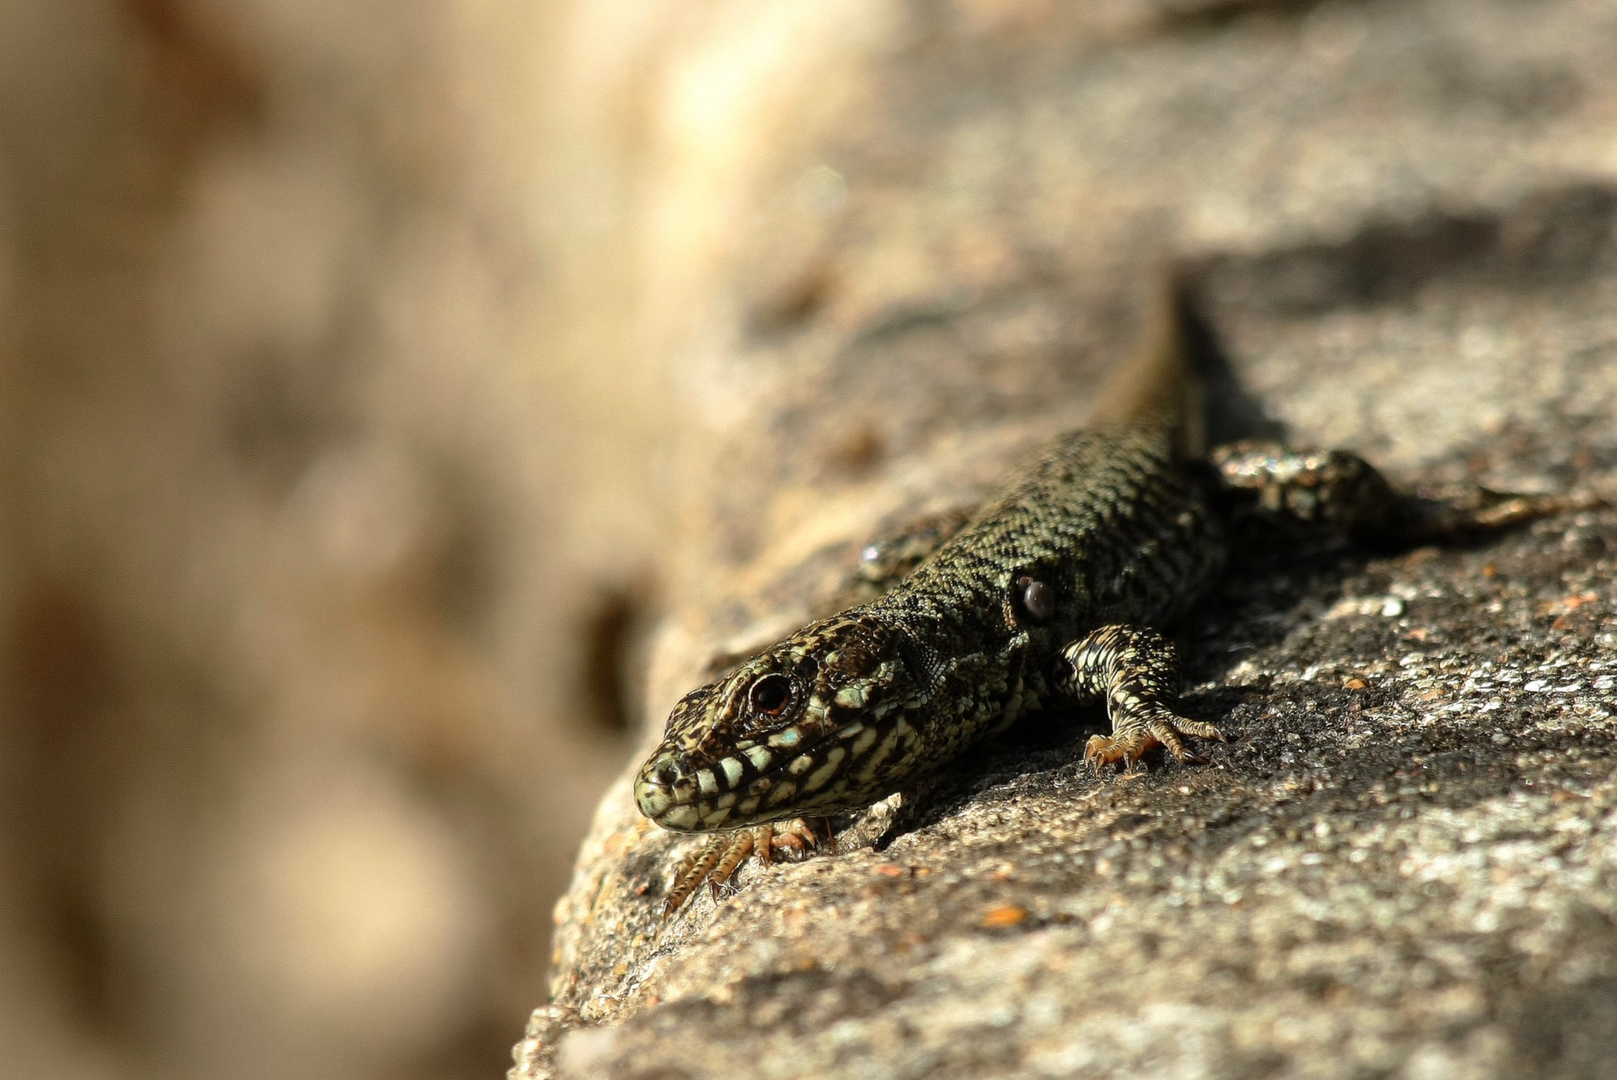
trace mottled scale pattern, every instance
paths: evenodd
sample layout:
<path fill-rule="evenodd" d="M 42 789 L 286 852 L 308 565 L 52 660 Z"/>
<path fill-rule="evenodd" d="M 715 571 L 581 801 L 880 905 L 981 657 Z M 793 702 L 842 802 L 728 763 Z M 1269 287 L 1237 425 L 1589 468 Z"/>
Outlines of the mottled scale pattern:
<path fill-rule="evenodd" d="M 1197 760 L 1182 741 L 1185 734 L 1222 740 L 1224 736 L 1215 726 L 1179 716 L 1175 710 L 1180 686 L 1179 664 L 1175 645 L 1153 629 L 1144 626 L 1108 625 L 1063 649 L 1062 688 L 1075 699 L 1104 701 L 1114 730 L 1110 736 L 1095 735 L 1086 743 L 1086 762 L 1105 765 L 1121 762 L 1128 767 L 1151 749 L 1162 745 L 1180 761 Z"/>
<path fill-rule="evenodd" d="M 860 809 L 917 782 L 1056 694 L 1105 702 L 1114 732 L 1090 740 L 1091 762 L 1131 764 L 1158 744 L 1188 761 L 1187 736 L 1221 738 L 1216 727 L 1177 716 L 1178 668 L 1172 645 L 1156 633 L 1204 594 L 1226 559 L 1226 514 L 1243 500 L 1284 515 L 1295 503 L 1305 519 L 1340 527 L 1384 511 L 1385 484 L 1373 468 L 1350 455 L 1305 456 L 1255 445 L 1210 465 L 1179 460 L 1169 426 L 1148 424 L 1069 433 L 1059 438 L 885 595 L 804 628 L 682 699 L 668 718 L 663 740 L 636 776 L 635 798 L 642 813 L 667 829 L 695 832 L 733 830 L 688 859 L 669 892 L 668 910 L 677 909 L 701 881 L 722 882 L 746 856 L 807 850 L 821 831 L 802 822 Z M 1336 499 L 1354 506 L 1336 513 Z"/>

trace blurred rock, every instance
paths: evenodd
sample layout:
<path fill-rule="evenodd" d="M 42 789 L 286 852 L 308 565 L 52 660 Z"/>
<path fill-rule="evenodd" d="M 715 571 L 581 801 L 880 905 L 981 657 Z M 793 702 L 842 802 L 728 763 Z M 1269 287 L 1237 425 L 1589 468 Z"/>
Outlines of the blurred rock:
<path fill-rule="evenodd" d="M 649 272 L 647 316 L 681 377 L 683 526 L 669 588 L 675 609 L 651 656 L 645 714 L 656 718 L 724 656 L 766 643 L 835 600 L 862 545 L 904 519 L 970 502 L 1020 451 L 1083 416 L 1094 383 L 1136 336 L 1149 287 L 1172 264 L 1188 279 L 1203 360 L 1230 368 L 1213 387 L 1215 427 L 1283 426 L 1295 441 L 1357 447 L 1412 486 L 1517 476 L 1534 489 L 1614 489 L 1617 367 L 1613 11 L 1583 2 L 1139 3 L 904 3 L 735 9 L 676 43 L 646 98 L 674 103 L 648 138 L 660 260 Z M 558 917 L 552 996 L 517 1049 L 517 1076 L 1597 1076 L 1613 1048 L 1613 763 L 1617 516 L 1605 508 L 1555 519 L 1465 549 L 1259 558 L 1238 567 L 1221 593 L 1181 629 L 1196 715 L 1220 720 L 1233 738 L 1207 765 L 1124 779 L 1089 776 L 1080 764 L 1087 715 L 1028 725 L 948 776 L 892 845 L 742 873 L 737 892 L 659 924 L 669 870 L 688 843 L 639 819 L 621 779 L 603 800 Z"/>
<path fill-rule="evenodd" d="M 0 701 L 0 1000 L 20 1002 L 13 1065 L 29 1076 L 468 1076 L 498 1069 L 504 1041 L 542 987 L 551 909 L 592 803 L 626 752 L 622 706 L 603 716 L 590 668 L 619 671 L 603 649 L 629 650 L 657 600 L 648 557 L 658 513 L 647 474 L 657 395 L 639 360 L 593 329 L 623 308 L 615 284 L 569 284 L 571 179 L 554 167 L 563 92 L 554 52 L 567 13 L 561 4 L 265 0 L 0 1 L 0 499 Z M 578 632 L 625 593 L 644 600 L 605 647 Z M 621 243 L 596 233 L 590 257 L 622 264 Z"/>

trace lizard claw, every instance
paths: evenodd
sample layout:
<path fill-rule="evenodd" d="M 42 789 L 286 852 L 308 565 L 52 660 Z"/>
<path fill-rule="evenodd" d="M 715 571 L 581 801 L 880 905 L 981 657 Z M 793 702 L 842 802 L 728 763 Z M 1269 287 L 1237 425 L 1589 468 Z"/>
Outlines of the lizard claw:
<path fill-rule="evenodd" d="M 756 858 L 768 867 L 778 856 L 795 862 L 822 848 L 835 853 L 835 840 L 827 821 L 817 819 L 813 824 L 803 819 L 793 819 L 786 822 L 770 823 L 714 835 L 681 861 L 674 874 L 664 906 L 663 919 L 667 920 L 681 909 L 703 884 L 708 886 L 716 903 L 720 899 L 724 888 L 749 858 Z"/>
<path fill-rule="evenodd" d="M 1195 763 L 1205 760 L 1188 748 L 1183 739 L 1187 736 L 1227 741 L 1223 733 L 1214 725 L 1177 716 L 1163 710 L 1153 712 L 1143 717 L 1125 716 L 1118 719 L 1114 733 L 1110 736 L 1094 735 L 1087 741 L 1084 758 L 1086 764 L 1094 770 L 1121 762 L 1125 772 L 1131 772 L 1144 754 L 1158 746 L 1165 747 L 1180 763 Z"/>
<path fill-rule="evenodd" d="M 1068 665 L 1065 688 L 1078 697 L 1103 697 L 1113 726 L 1112 735 L 1094 735 L 1086 744 L 1084 762 L 1094 770 L 1121 762 L 1125 771 L 1130 773 L 1145 753 L 1161 745 L 1182 763 L 1202 760 L 1185 745 L 1188 737 L 1224 740 L 1223 734 L 1213 725 L 1178 715 L 1174 710 L 1180 681 L 1177 653 L 1172 643 L 1148 627 L 1115 624 L 1101 627 L 1065 648 L 1061 655 Z"/>

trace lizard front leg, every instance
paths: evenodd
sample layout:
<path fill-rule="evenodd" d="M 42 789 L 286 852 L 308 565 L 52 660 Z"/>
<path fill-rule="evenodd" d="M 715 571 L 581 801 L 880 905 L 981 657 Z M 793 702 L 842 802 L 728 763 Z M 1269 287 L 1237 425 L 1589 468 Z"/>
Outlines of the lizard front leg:
<path fill-rule="evenodd" d="M 720 890 L 749 858 L 757 858 L 767 866 L 778 856 L 793 860 L 804 858 L 810 851 L 823 848 L 832 853 L 837 849 L 829 820 L 817 819 L 812 823 L 800 818 L 717 833 L 680 862 L 672 878 L 663 913 L 664 920 L 676 913 L 705 882 L 717 897 Z"/>
<path fill-rule="evenodd" d="M 1224 736 L 1216 726 L 1177 715 L 1181 672 L 1174 644 L 1146 626 L 1108 625 L 1065 647 L 1059 687 L 1079 700 L 1104 699 L 1112 726 L 1111 736 L 1093 735 L 1086 745 L 1085 762 L 1097 766 L 1122 762 L 1127 769 L 1154 746 L 1163 745 L 1179 761 L 1198 760 L 1185 745 L 1186 735 L 1221 740 Z"/>

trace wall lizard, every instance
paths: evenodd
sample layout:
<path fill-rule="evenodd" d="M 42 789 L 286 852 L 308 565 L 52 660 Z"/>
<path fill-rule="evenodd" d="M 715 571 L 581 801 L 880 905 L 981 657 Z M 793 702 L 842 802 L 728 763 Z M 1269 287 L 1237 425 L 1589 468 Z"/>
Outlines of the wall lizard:
<path fill-rule="evenodd" d="M 1235 518 L 1248 514 L 1353 536 L 1407 541 L 1511 523 L 1562 508 L 1567 500 L 1502 497 L 1479 509 L 1414 509 L 1365 460 L 1344 451 L 1297 451 L 1271 443 L 1238 443 L 1201 455 L 1193 422 L 1197 382 L 1183 370 L 1176 332 L 1111 390 L 1099 412 L 1111 422 L 1059 436 L 887 593 L 800 630 L 677 702 L 661 741 L 637 775 L 633 791 L 640 811 L 665 829 L 715 834 L 676 869 L 664 913 L 674 913 L 704 881 L 718 887 L 747 859 L 802 853 L 823 843 L 830 816 L 860 810 L 896 792 L 916 791 L 929 776 L 988 737 L 1057 698 L 1105 704 L 1112 733 L 1089 738 L 1084 759 L 1093 765 L 1133 764 L 1159 746 L 1181 761 L 1198 760 L 1186 740 L 1225 738 L 1216 726 L 1178 714 L 1179 666 L 1174 644 L 1160 633 L 1204 595 L 1227 561 Z"/>

